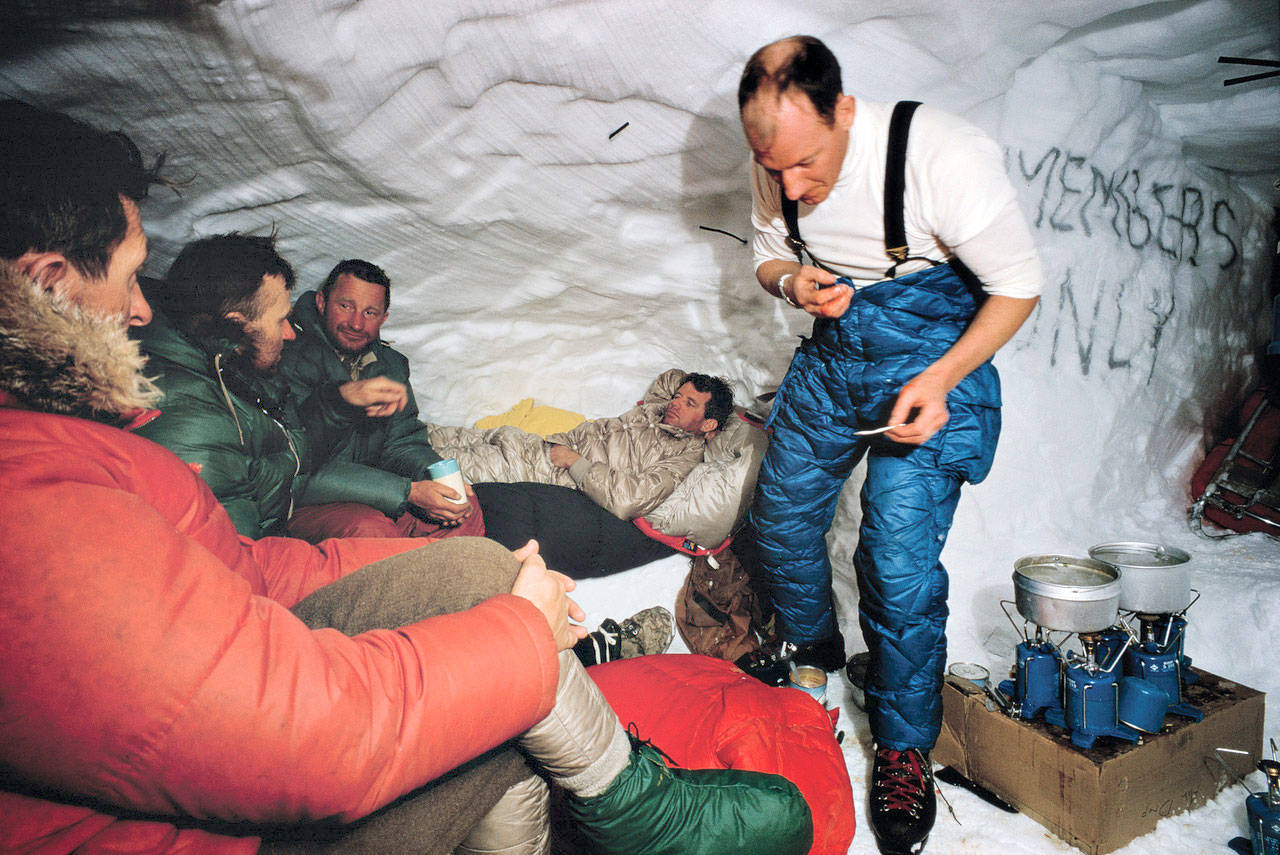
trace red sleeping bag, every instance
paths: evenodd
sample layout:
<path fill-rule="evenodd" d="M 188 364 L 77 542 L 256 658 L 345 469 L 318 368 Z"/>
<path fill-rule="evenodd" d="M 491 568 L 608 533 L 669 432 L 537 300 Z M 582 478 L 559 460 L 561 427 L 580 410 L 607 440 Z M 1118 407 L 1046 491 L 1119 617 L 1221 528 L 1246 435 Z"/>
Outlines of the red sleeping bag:
<path fill-rule="evenodd" d="M 798 786 L 813 816 L 814 842 L 809 855 L 845 855 L 856 831 L 850 778 L 827 711 L 806 694 L 791 688 L 771 687 L 746 675 L 725 660 L 697 655 L 670 654 L 621 660 L 588 669 L 625 727 L 634 723 L 641 738 L 650 740 L 684 768 L 731 768 L 780 774 Z"/>

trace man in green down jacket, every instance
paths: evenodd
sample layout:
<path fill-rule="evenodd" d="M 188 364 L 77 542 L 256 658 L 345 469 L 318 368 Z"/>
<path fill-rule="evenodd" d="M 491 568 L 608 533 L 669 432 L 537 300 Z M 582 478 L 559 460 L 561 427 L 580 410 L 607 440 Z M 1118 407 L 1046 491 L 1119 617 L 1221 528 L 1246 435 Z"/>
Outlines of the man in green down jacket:
<path fill-rule="evenodd" d="M 359 418 L 384 417 L 402 410 L 408 400 L 405 386 L 385 377 L 341 385 L 326 396 L 314 396 L 296 408 L 274 376 L 285 341 L 295 337 L 288 318 L 294 270 L 275 250 L 274 238 L 231 234 L 200 239 L 183 248 L 163 283 L 153 283 L 146 294 L 156 307 L 154 322 L 133 331 L 148 359 L 147 369 L 163 392 L 158 415 L 136 432 L 170 449 L 203 477 L 230 515 L 238 532 L 252 538 L 285 534 L 296 496 L 306 491 L 335 501 L 354 500 L 368 492 L 360 467 L 329 466 L 319 473 L 316 465 L 337 436 Z M 304 420 L 329 426 L 334 434 L 305 434 L 297 427 Z"/>
<path fill-rule="evenodd" d="M 428 440 L 410 385 L 408 359 L 381 340 L 379 332 L 388 315 L 391 281 L 382 269 L 366 261 L 351 258 L 337 263 L 318 291 L 303 293 L 291 312 L 296 338 L 285 347 L 279 373 L 303 407 L 303 425 L 309 433 L 332 435 L 336 426 L 328 421 L 337 408 L 329 404 L 344 383 L 383 376 L 402 384 L 406 390 L 406 406 L 389 417 L 357 417 L 334 439 L 321 473 L 340 467 L 355 476 L 353 498 L 342 502 L 334 498 L 331 490 L 322 489 L 329 479 L 319 479 L 302 494 L 289 524 L 289 534 L 315 543 L 327 537 L 370 537 L 484 535 L 484 524 L 479 505 L 469 485 L 464 496 L 427 476 L 427 468 L 441 459 Z"/>

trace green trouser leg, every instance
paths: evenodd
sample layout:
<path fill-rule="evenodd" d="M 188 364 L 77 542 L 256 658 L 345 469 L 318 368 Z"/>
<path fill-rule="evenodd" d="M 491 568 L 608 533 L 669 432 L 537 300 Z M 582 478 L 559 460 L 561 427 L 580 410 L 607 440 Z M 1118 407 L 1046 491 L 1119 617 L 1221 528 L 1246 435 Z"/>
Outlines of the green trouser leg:
<path fill-rule="evenodd" d="M 759 852 L 774 855 L 803 855 L 811 846 L 813 833 L 810 810 L 796 787 L 781 776 L 747 771 L 670 769 L 653 746 L 635 742 L 625 734 L 603 695 L 571 651 L 561 652 L 561 674 L 553 713 L 518 739 L 521 745 L 554 780 L 568 791 L 567 811 L 597 855 L 724 855 Z"/>

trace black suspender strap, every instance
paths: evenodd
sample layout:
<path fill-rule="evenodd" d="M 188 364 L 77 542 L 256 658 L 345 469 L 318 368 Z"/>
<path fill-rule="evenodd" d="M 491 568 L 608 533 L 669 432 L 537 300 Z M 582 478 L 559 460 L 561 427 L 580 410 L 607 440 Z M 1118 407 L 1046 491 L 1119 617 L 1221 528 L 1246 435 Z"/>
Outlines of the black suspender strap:
<path fill-rule="evenodd" d="M 782 212 L 788 233 L 787 244 L 796 256 L 799 263 L 804 264 L 803 253 L 806 248 L 804 241 L 800 238 L 798 226 L 797 202 L 787 197 L 780 183 L 779 188 Z"/>
<path fill-rule="evenodd" d="M 794 252 L 799 263 L 804 264 L 803 253 L 808 253 L 811 265 L 839 276 L 838 272 L 832 270 L 815 258 L 799 234 L 798 223 L 798 207 L 797 202 L 788 198 L 779 185 L 782 214 L 786 223 L 788 232 L 787 245 Z"/>
<path fill-rule="evenodd" d="M 920 101 L 901 101 L 895 106 L 890 120 L 884 194 L 884 228 L 886 253 L 894 264 L 889 273 L 890 277 L 897 265 L 908 258 L 904 219 L 905 167 L 907 143 L 911 119 Z M 787 243 L 800 263 L 804 263 L 803 253 L 807 252 L 814 266 L 826 270 L 830 270 L 815 258 L 799 234 L 797 202 L 788 198 L 780 186 L 781 209 L 788 233 Z"/>
<path fill-rule="evenodd" d="M 908 258 L 904 219 L 905 164 L 909 128 L 914 111 L 921 105 L 916 101 L 900 101 L 895 106 L 890 120 L 886 166 L 884 196 L 884 221 L 885 251 L 895 266 Z"/>

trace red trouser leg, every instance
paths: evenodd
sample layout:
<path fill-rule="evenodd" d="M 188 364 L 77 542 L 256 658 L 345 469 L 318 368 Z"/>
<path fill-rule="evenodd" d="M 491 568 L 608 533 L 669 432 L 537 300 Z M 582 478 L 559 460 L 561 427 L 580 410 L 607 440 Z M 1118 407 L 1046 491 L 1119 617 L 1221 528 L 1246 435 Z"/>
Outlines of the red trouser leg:
<path fill-rule="evenodd" d="M 395 538 L 404 536 L 397 527 L 395 522 L 373 507 L 356 503 L 331 503 L 296 508 L 288 524 L 289 535 L 315 543 L 333 537 L 374 537 Z"/>
<path fill-rule="evenodd" d="M 288 524 L 289 535 L 315 543 L 331 537 L 422 537 L 441 538 L 455 536 L 484 536 L 483 514 L 477 501 L 472 498 L 472 511 L 457 527 L 446 527 L 434 522 L 425 521 L 406 511 L 395 521 L 373 507 L 357 503 L 333 503 L 300 507 L 296 509 Z"/>
<path fill-rule="evenodd" d="M 471 497 L 471 513 L 456 526 L 447 527 L 433 521 L 426 521 L 407 511 L 393 522 L 402 537 L 427 537 L 442 538 L 456 536 L 483 536 L 485 532 L 483 513 L 477 498 Z"/>

